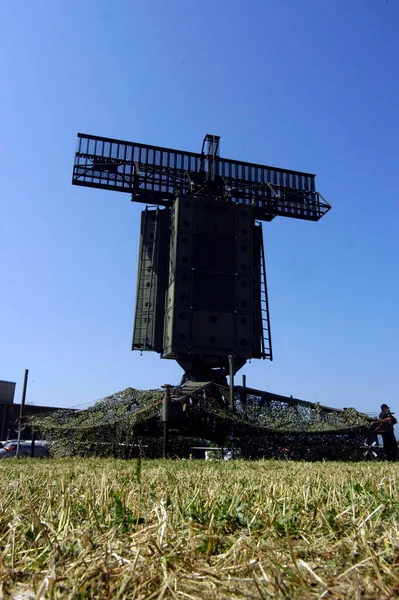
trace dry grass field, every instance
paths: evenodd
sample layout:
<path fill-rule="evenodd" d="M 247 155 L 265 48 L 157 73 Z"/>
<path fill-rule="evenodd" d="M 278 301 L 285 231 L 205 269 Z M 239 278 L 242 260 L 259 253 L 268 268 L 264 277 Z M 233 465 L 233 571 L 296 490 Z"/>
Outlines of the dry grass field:
<path fill-rule="evenodd" d="M 384 463 L 304 463 L 284 461 L 247 462 L 157 461 L 125 461 L 93 459 L 43 460 L 4 460 L 0 465 L 1 488 L 0 503 L 0 594 L 5 598 L 136 599 L 245 599 L 371 598 L 386 599 L 399 598 L 399 505 L 397 477 L 399 465 Z"/>

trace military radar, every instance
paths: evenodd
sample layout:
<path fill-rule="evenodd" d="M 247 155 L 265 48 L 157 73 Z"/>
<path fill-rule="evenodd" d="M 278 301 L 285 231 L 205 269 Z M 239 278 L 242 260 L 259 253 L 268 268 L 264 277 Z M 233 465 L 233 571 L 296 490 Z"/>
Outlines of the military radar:
<path fill-rule="evenodd" d="M 183 381 L 211 381 L 225 383 L 227 374 L 233 375 L 250 359 L 273 359 L 262 227 L 263 220 L 269 222 L 279 216 L 317 222 L 331 207 L 315 188 L 315 176 L 311 174 L 223 158 L 219 154 L 219 136 L 206 134 L 200 154 L 78 133 L 72 184 L 131 194 L 131 200 L 147 205 L 141 216 L 136 303 L 132 350 L 159 352 L 162 358 L 176 360 L 184 371 Z"/>

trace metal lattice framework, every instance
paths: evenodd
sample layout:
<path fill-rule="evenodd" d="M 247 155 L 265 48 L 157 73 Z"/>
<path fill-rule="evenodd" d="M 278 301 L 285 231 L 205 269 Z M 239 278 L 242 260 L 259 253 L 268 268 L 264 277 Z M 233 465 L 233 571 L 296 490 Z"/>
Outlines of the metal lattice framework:
<path fill-rule="evenodd" d="M 315 189 L 315 175 L 306 173 L 222 158 L 217 155 L 219 137 L 206 135 L 202 153 L 195 153 L 83 134 L 79 133 L 73 173 L 73 184 L 130 193 L 133 201 L 169 205 L 176 195 L 202 195 L 206 193 L 232 202 L 253 206 L 254 217 L 261 220 L 270 221 L 277 215 L 313 221 L 318 221 L 331 207 Z M 206 141 L 209 145 L 206 153 Z"/>

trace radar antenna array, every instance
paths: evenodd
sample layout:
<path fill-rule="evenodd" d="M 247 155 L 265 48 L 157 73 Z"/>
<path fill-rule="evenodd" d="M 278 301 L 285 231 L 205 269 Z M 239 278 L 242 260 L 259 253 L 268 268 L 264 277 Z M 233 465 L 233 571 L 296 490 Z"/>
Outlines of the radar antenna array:
<path fill-rule="evenodd" d="M 234 373 L 253 357 L 273 360 L 264 250 L 261 221 L 268 222 L 279 216 L 316 222 L 332 208 L 315 187 L 315 175 L 307 173 L 219 157 L 220 136 L 208 134 L 204 137 L 201 153 L 196 153 L 78 133 L 72 184 L 131 194 L 132 201 L 147 204 L 146 209 L 142 212 L 135 319 L 132 349 L 149 350 L 160 353 L 162 358 L 176 359 L 185 371 L 184 380 L 223 382 L 230 371 Z"/>

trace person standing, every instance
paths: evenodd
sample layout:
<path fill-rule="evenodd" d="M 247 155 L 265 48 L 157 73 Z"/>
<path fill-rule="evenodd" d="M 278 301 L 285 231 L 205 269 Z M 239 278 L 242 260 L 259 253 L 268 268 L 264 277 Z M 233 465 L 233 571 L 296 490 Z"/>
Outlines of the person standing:
<path fill-rule="evenodd" d="M 379 416 L 380 423 L 375 431 L 382 436 L 385 454 L 388 461 L 396 461 L 398 453 L 397 442 L 394 433 L 394 426 L 397 422 L 396 418 L 392 414 L 388 405 L 383 403 L 381 406 L 381 412 Z"/>

